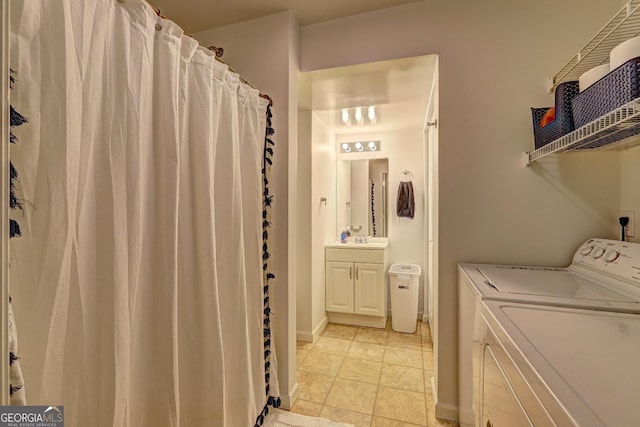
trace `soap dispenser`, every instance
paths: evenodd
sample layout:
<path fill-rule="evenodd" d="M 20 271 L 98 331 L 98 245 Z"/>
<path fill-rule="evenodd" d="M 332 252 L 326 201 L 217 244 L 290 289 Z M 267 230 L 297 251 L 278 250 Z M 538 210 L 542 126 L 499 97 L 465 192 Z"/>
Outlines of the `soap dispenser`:
<path fill-rule="evenodd" d="M 346 227 L 345 227 L 341 233 L 340 236 L 341 243 L 347 243 L 348 237 L 348 235 Z"/>

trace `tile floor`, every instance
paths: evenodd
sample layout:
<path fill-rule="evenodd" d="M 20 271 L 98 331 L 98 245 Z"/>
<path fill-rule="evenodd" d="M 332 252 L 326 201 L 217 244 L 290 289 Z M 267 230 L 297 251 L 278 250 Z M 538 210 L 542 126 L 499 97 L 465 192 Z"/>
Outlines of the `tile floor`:
<path fill-rule="evenodd" d="M 430 332 L 427 324 L 419 322 L 415 334 L 398 333 L 392 330 L 389 323 L 386 329 L 379 329 L 333 324 L 328 325 L 316 343 L 297 342 L 297 380 L 300 388 L 298 398 L 291 411 L 302 414 L 320 417 L 353 424 L 357 427 L 454 426 L 458 424 L 436 419 L 434 415 L 434 406 L 431 396 L 431 379 L 433 375 L 433 350 Z"/>

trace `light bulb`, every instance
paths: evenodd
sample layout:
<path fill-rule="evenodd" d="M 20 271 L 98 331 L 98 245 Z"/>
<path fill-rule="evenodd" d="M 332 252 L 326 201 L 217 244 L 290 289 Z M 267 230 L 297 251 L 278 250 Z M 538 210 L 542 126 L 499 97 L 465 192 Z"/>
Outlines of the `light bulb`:
<path fill-rule="evenodd" d="M 363 151 L 363 147 L 362 143 L 358 142 L 355 144 L 355 148 L 359 151 Z"/>
<path fill-rule="evenodd" d="M 370 150 L 371 151 L 375 151 L 376 149 L 376 143 L 373 141 L 369 141 L 368 146 Z"/>
<path fill-rule="evenodd" d="M 376 117 L 375 108 L 374 106 L 370 106 L 369 108 L 368 106 L 368 115 L 369 121 L 373 123 L 376 121 Z"/>
<path fill-rule="evenodd" d="M 354 115 L 356 120 L 359 124 L 362 121 L 363 117 L 362 108 L 360 107 L 356 107 Z"/>
<path fill-rule="evenodd" d="M 348 109 L 344 108 L 343 107 L 341 117 L 343 124 L 347 124 L 349 121 L 349 113 Z"/>
<path fill-rule="evenodd" d="M 350 152 L 351 150 L 349 144 L 345 143 L 343 143 L 342 146 L 342 150 L 345 152 Z"/>

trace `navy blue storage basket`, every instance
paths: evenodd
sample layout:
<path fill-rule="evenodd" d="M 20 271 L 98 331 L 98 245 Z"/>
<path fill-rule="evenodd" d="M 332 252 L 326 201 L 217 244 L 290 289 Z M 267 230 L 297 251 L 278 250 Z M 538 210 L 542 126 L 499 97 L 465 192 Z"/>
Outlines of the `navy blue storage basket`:
<path fill-rule="evenodd" d="M 569 133 L 575 129 L 571 101 L 579 92 L 578 81 L 570 81 L 558 85 L 555 92 L 555 119 L 540 129 L 539 124 L 541 119 L 549 108 L 532 108 L 532 117 L 534 133 L 535 149 L 539 148 Z"/>
<path fill-rule="evenodd" d="M 632 59 L 610 72 L 578 95 L 572 101 L 572 105 L 576 129 L 631 101 L 640 96 L 640 57 Z"/>

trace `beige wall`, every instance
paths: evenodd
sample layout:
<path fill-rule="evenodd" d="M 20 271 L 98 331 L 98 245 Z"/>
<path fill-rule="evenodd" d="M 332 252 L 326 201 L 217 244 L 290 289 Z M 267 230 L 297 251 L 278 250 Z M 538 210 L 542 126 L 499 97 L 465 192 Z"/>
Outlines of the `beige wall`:
<path fill-rule="evenodd" d="M 578 0 L 523 2 L 491 1 L 481 2 L 417 2 L 405 6 L 304 27 L 301 31 L 301 71 L 307 71 L 433 53 L 439 54 L 440 95 L 439 116 L 439 265 L 436 362 L 439 379 L 437 386 L 437 412 L 439 416 L 455 417 L 457 408 L 457 309 L 456 264 L 463 261 L 568 265 L 572 253 L 581 241 L 592 236 L 615 237 L 620 198 L 619 187 L 620 154 L 616 153 L 581 153 L 546 159 L 528 168 L 522 167 L 522 153 L 533 148 L 529 107 L 551 105 L 550 97 L 545 93 L 545 80 L 569 59 L 618 9 L 619 1 Z"/>
<path fill-rule="evenodd" d="M 634 236 L 627 240 L 640 243 L 640 230 L 637 222 L 640 218 L 640 147 L 637 147 L 632 149 L 622 152 L 621 159 L 621 172 L 620 176 L 621 180 L 620 188 L 621 192 L 621 197 L 620 210 L 630 210 L 634 212 L 635 231 Z"/>
<path fill-rule="evenodd" d="M 335 240 L 336 218 L 336 164 L 335 137 L 323 122 L 314 117 L 313 124 L 313 135 L 311 165 L 312 175 L 311 194 L 312 229 L 310 243 L 312 247 L 312 298 L 310 310 L 313 314 L 312 330 L 316 335 L 320 332 L 326 321 L 325 296 L 324 244 Z M 319 203 L 322 196 L 327 198 L 326 204 Z"/>
<path fill-rule="evenodd" d="M 299 110 L 298 114 L 299 136 L 298 144 L 300 152 L 298 168 L 300 172 L 299 180 L 299 195 L 298 199 L 299 213 L 299 223 L 305 223 L 306 227 L 297 229 L 300 238 L 298 248 L 299 254 L 309 252 L 309 258 L 300 266 L 309 276 L 298 277 L 297 288 L 297 339 L 311 342 L 317 339 L 327 321 L 325 309 L 324 261 L 324 246 L 335 239 L 335 175 L 335 162 L 334 137 L 323 123 L 315 118 L 311 111 Z M 327 202 L 320 202 L 323 197 Z M 303 174 L 305 179 L 300 179 Z"/>
<path fill-rule="evenodd" d="M 311 210 L 312 190 L 311 157 L 311 142 L 313 137 L 312 128 L 312 113 L 308 111 L 298 111 L 297 119 L 298 123 L 298 166 L 297 188 L 298 200 L 298 221 L 297 234 L 309 235 L 312 231 L 312 214 Z M 297 246 L 297 268 L 296 299 L 296 322 L 297 340 L 309 341 L 313 329 L 312 300 L 312 246 L 307 244 Z"/>

